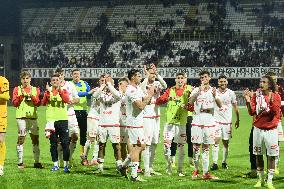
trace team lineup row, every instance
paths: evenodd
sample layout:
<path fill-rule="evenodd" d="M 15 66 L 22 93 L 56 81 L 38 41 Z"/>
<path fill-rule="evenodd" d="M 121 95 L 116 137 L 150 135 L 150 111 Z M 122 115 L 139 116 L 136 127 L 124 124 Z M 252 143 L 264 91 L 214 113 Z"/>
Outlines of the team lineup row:
<path fill-rule="evenodd" d="M 72 71 L 72 81 L 65 81 L 63 69 L 57 69 L 55 74 L 51 76 L 50 86 L 46 83 L 46 90 L 42 99 L 39 98 L 40 92 L 36 87 L 31 86 L 31 74 L 25 71 L 20 74 L 21 85 L 14 88 L 12 102 L 16 109 L 16 116 L 18 128 L 18 140 L 17 144 L 18 168 L 24 168 L 23 157 L 23 146 L 27 132 L 31 137 L 35 163 L 34 168 L 43 168 L 40 162 L 39 133 L 37 121 L 37 106 L 46 105 L 46 120 L 45 135 L 49 138 L 51 157 L 54 165 L 50 171 L 59 171 L 58 159 L 63 158 L 63 165 L 65 174 L 70 172 L 68 164 L 76 147 L 77 140 L 80 138 L 82 165 L 90 164 L 87 159 L 92 144 L 94 150 L 91 164 L 98 164 L 96 172 L 103 172 L 105 144 L 108 138 L 112 144 L 117 168 L 123 176 L 128 176 L 126 168 L 131 167 L 130 181 L 146 181 L 137 175 L 140 160 L 139 157 L 143 150 L 144 170 L 144 176 L 159 175 L 153 168 L 156 148 L 159 140 L 160 128 L 160 105 L 167 104 L 166 113 L 166 124 L 163 132 L 164 140 L 164 154 L 167 164 L 167 174 L 171 175 L 173 160 L 171 156 L 171 150 L 172 144 L 177 144 L 178 154 L 178 163 L 177 172 L 178 176 L 183 176 L 183 166 L 185 155 L 184 148 L 185 143 L 189 143 L 189 162 L 195 167 L 191 177 L 194 179 L 199 177 L 199 160 L 202 155 L 202 179 L 219 179 L 209 173 L 209 148 L 212 144 L 213 165 L 211 169 L 218 169 L 217 164 L 220 138 L 223 142 L 223 152 L 222 167 L 227 169 L 228 146 L 232 128 L 232 109 L 236 114 L 235 128 L 239 128 L 239 114 L 235 92 L 227 88 L 228 81 L 226 75 L 221 75 L 218 79 L 218 89 L 210 86 L 210 73 L 204 70 L 199 74 L 201 83 L 199 87 L 194 88 L 187 84 L 187 78 L 185 73 L 178 73 L 175 80 L 176 85 L 167 89 L 166 83 L 158 73 L 156 68 L 153 64 L 144 69 L 146 76 L 142 83 L 141 73 L 137 70 L 133 69 L 128 72 L 128 76 L 118 80 L 118 91 L 114 86 L 114 82 L 110 75 L 104 74 L 99 78 L 98 87 L 91 89 L 87 82 L 80 79 L 80 71 L 76 69 Z M 278 142 L 283 134 L 281 123 L 281 94 L 282 88 L 276 85 L 276 75 L 271 72 L 261 78 L 259 91 L 253 92 L 245 89 L 244 94 L 249 114 L 254 116 L 253 147 L 257 160 L 257 168 L 259 179 L 256 188 L 264 185 L 263 166 L 263 140 L 265 142 L 268 158 L 268 173 L 267 186 L 273 188 L 272 180 L 275 168 L 275 160 L 279 155 L 279 147 Z M 9 82 L 1 76 L 0 95 L 1 116 L 0 133 L 0 174 L 5 174 L 3 169 L 6 151 L 4 139 L 7 125 L 7 102 L 9 98 Z M 91 107 L 87 114 L 87 95 L 91 95 Z"/>

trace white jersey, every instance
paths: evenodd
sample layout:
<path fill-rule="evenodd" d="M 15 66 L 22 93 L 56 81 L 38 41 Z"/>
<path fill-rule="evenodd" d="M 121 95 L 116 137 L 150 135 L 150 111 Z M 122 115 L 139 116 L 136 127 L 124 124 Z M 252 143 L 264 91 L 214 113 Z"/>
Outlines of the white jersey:
<path fill-rule="evenodd" d="M 125 94 L 119 93 L 121 94 L 121 98 L 120 100 L 121 104 L 120 109 L 120 126 L 127 126 L 127 122 L 125 121 L 127 121 L 126 112 L 126 98 Z"/>
<path fill-rule="evenodd" d="M 222 107 L 220 108 L 216 106 L 214 111 L 214 115 L 216 122 L 222 123 L 225 124 L 230 124 L 232 121 L 232 105 L 237 103 L 235 92 L 229 89 L 227 89 L 223 92 L 217 89 L 217 93 L 221 101 L 222 105 Z"/>
<path fill-rule="evenodd" d="M 95 97 L 95 93 L 93 93 L 91 97 L 91 103 L 90 110 L 88 114 L 88 117 L 93 118 L 99 120 L 99 116 L 100 110 L 99 112 L 100 108 L 100 104 L 98 98 Z M 97 88 L 99 87 L 95 88 L 97 90 L 100 88 Z"/>
<path fill-rule="evenodd" d="M 139 109 L 133 105 L 134 102 L 140 100 L 141 102 L 144 96 L 145 96 L 141 88 L 137 86 L 138 87 L 131 86 L 133 85 L 128 85 L 127 89 L 126 90 L 126 107 L 127 125 L 129 127 L 143 127 L 143 111 Z"/>
<path fill-rule="evenodd" d="M 99 98 L 100 104 L 100 118 L 99 125 L 102 126 L 118 126 L 120 125 L 119 121 L 120 107 L 121 104 L 120 99 L 119 97 L 115 97 L 111 92 L 107 93 L 103 91 L 100 96 Z"/>
<path fill-rule="evenodd" d="M 70 101 L 74 99 L 79 99 L 78 93 L 73 83 L 72 83 L 68 81 L 64 81 L 63 85 L 62 83 L 61 86 L 62 88 L 67 90 L 70 100 Z M 68 114 L 72 113 L 73 112 L 75 113 L 74 109 L 73 104 L 71 105 L 69 104 L 67 108 L 68 108 Z"/>
<path fill-rule="evenodd" d="M 216 105 L 215 100 L 212 93 L 213 88 L 210 85 L 210 88 L 206 90 L 201 91 L 196 100 L 194 103 L 194 111 L 196 115 L 200 114 L 202 111 L 203 110 L 207 109 L 211 109 L 212 111 L 213 112 Z M 191 96 L 195 95 L 199 92 L 199 88 L 197 87 L 192 91 Z M 216 98 L 219 98 L 218 93 L 216 93 Z"/>
<path fill-rule="evenodd" d="M 153 84 L 147 84 L 146 86 L 146 90 L 144 92 L 146 96 L 147 92 L 147 88 L 154 86 L 155 86 L 155 94 L 152 98 L 150 103 L 152 104 L 146 105 L 146 106 L 143 111 L 144 117 L 145 118 L 155 118 L 160 117 L 160 106 L 155 105 L 156 101 L 156 99 L 160 97 L 161 93 L 163 88 L 160 82 L 155 80 Z"/>

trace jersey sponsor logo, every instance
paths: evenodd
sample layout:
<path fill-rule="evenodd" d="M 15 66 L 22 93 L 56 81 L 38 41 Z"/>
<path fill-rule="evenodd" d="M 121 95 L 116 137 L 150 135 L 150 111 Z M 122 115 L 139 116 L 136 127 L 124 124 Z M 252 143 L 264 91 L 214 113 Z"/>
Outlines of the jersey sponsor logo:
<path fill-rule="evenodd" d="M 202 103 L 207 104 L 215 102 L 212 100 L 207 100 L 206 98 L 201 98 L 197 99 L 198 104 L 199 103 Z"/>
<path fill-rule="evenodd" d="M 108 115 L 112 114 L 112 112 L 111 110 L 109 111 L 105 111 L 102 113 Z"/>

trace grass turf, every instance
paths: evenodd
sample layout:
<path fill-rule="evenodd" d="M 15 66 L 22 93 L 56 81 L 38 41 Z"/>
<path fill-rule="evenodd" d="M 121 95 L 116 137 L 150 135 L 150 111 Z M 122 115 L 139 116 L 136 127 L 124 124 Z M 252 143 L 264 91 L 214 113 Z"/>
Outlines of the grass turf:
<path fill-rule="evenodd" d="M 17 133 L 17 128 L 15 116 L 15 108 L 9 106 L 8 121 L 8 128 L 6 137 L 7 153 L 7 158 L 5 164 L 5 172 L 4 176 L 0 177 L 0 189 L 5 188 L 26 188 L 30 189 L 39 188 L 43 189 L 58 188 L 113 188 L 169 188 L 202 188 L 206 189 L 215 188 L 228 188 L 233 189 L 252 188 L 257 179 L 245 179 L 240 176 L 249 171 L 250 166 L 249 161 L 248 142 L 249 134 L 251 127 L 251 118 L 247 113 L 247 109 L 240 109 L 240 129 L 233 129 L 233 137 L 230 142 L 230 147 L 228 163 L 229 169 L 214 171 L 214 174 L 221 179 L 213 181 L 195 180 L 191 180 L 191 175 L 192 169 L 190 169 L 187 163 L 188 158 L 185 160 L 184 169 L 186 173 L 187 177 L 179 177 L 175 174 L 171 176 L 166 175 L 165 170 L 166 164 L 163 156 L 162 143 L 158 145 L 157 153 L 155 164 L 155 170 L 161 172 L 164 176 L 155 176 L 148 178 L 144 178 L 148 181 L 144 183 L 133 183 L 120 176 L 115 169 L 112 148 L 108 143 L 107 147 L 105 161 L 105 170 L 103 174 L 97 175 L 93 174 L 94 167 L 84 167 L 80 165 L 79 150 L 79 144 L 73 157 L 75 166 L 71 170 L 71 174 L 64 174 L 62 169 L 56 173 L 49 172 L 52 165 L 49 149 L 49 140 L 45 138 L 44 134 L 45 116 L 45 110 L 43 106 L 39 108 L 40 143 L 41 155 L 41 161 L 45 168 L 41 170 L 33 169 L 33 157 L 31 141 L 27 135 L 24 151 L 24 162 L 27 167 L 23 170 L 17 169 L 17 155 L 16 151 Z M 274 177 L 274 186 L 277 188 L 284 188 L 284 160 L 280 162 L 280 175 Z M 283 158 L 284 147 L 282 143 L 281 150 L 281 154 Z M 165 121 L 162 116 L 161 124 L 164 125 Z M 221 146 L 219 156 L 221 158 L 222 151 Z M 164 109 L 161 111 L 163 116 Z M 219 166 L 221 161 L 219 157 Z"/>

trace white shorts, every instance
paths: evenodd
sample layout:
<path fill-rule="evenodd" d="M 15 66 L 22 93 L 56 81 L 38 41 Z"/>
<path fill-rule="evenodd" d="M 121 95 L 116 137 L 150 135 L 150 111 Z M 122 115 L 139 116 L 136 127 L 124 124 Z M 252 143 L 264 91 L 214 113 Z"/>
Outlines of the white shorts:
<path fill-rule="evenodd" d="M 267 130 L 260 129 L 254 126 L 253 135 L 253 154 L 258 155 L 262 155 L 266 153 L 267 151 L 267 155 L 270 156 L 278 156 L 279 154 L 278 137 L 278 133 L 277 129 Z"/>
<path fill-rule="evenodd" d="M 191 142 L 197 144 L 213 144 L 215 143 L 215 139 L 216 125 L 215 120 L 212 114 L 206 113 L 200 113 L 202 114 L 194 115 L 193 118 L 191 132 Z"/>
<path fill-rule="evenodd" d="M 142 127 L 128 127 L 128 132 L 129 140 L 130 144 L 145 144 L 145 137 L 144 128 Z"/>
<path fill-rule="evenodd" d="M 70 108 L 68 110 L 68 122 L 69 136 L 71 136 L 73 134 L 79 134 L 79 128 L 76 116 L 74 109 Z"/>
<path fill-rule="evenodd" d="M 167 124 L 164 129 L 164 140 L 168 140 L 172 141 L 174 138 L 174 142 L 180 144 L 185 144 L 187 140 L 186 135 L 186 126 L 176 125 L 171 124 Z"/>
<path fill-rule="evenodd" d="M 120 143 L 125 143 L 123 144 L 127 143 L 129 138 L 128 133 L 128 128 L 124 126 L 121 126 L 120 129 Z"/>
<path fill-rule="evenodd" d="M 39 135 L 39 129 L 37 121 L 37 119 L 15 119 L 17 120 L 18 130 L 18 136 L 26 136 L 27 132 L 34 135 Z"/>
<path fill-rule="evenodd" d="M 277 128 L 278 134 L 278 141 L 284 141 L 284 137 L 282 124 L 281 120 L 278 124 Z"/>
<path fill-rule="evenodd" d="M 154 144 L 158 144 L 159 143 L 160 127 L 160 118 L 145 118 L 143 119 L 145 138 L 145 143 L 148 145 Z"/>
<path fill-rule="evenodd" d="M 77 120 L 76 115 L 68 115 L 68 122 L 69 136 L 71 136 L 73 134 L 79 134 L 79 129 Z"/>
<path fill-rule="evenodd" d="M 99 128 L 99 119 L 95 117 L 89 117 L 88 115 L 87 120 L 87 136 L 92 138 L 96 138 L 98 136 L 99 130 L 98 132 Z"/>
<path fill-rule="evenodd" d="M 103 127 L 99 126 L 99 132 L 98 130 L 99 136 L 98 134 L 99 138 L 99 142 L 104 143 L 106 143 L 108 138 L 109 138 L 111 143 L 119 143 L 120 141 L 120 127 L 118 126 L 111 126 Z"/>
<path fill-rule="evenodd" d="M 232 136 L 232 124 L 230 123 L 224 123 L 216 122 L 215 131 L 215 137 L 218 138 L 225 140 L 229 140 Z"/>

